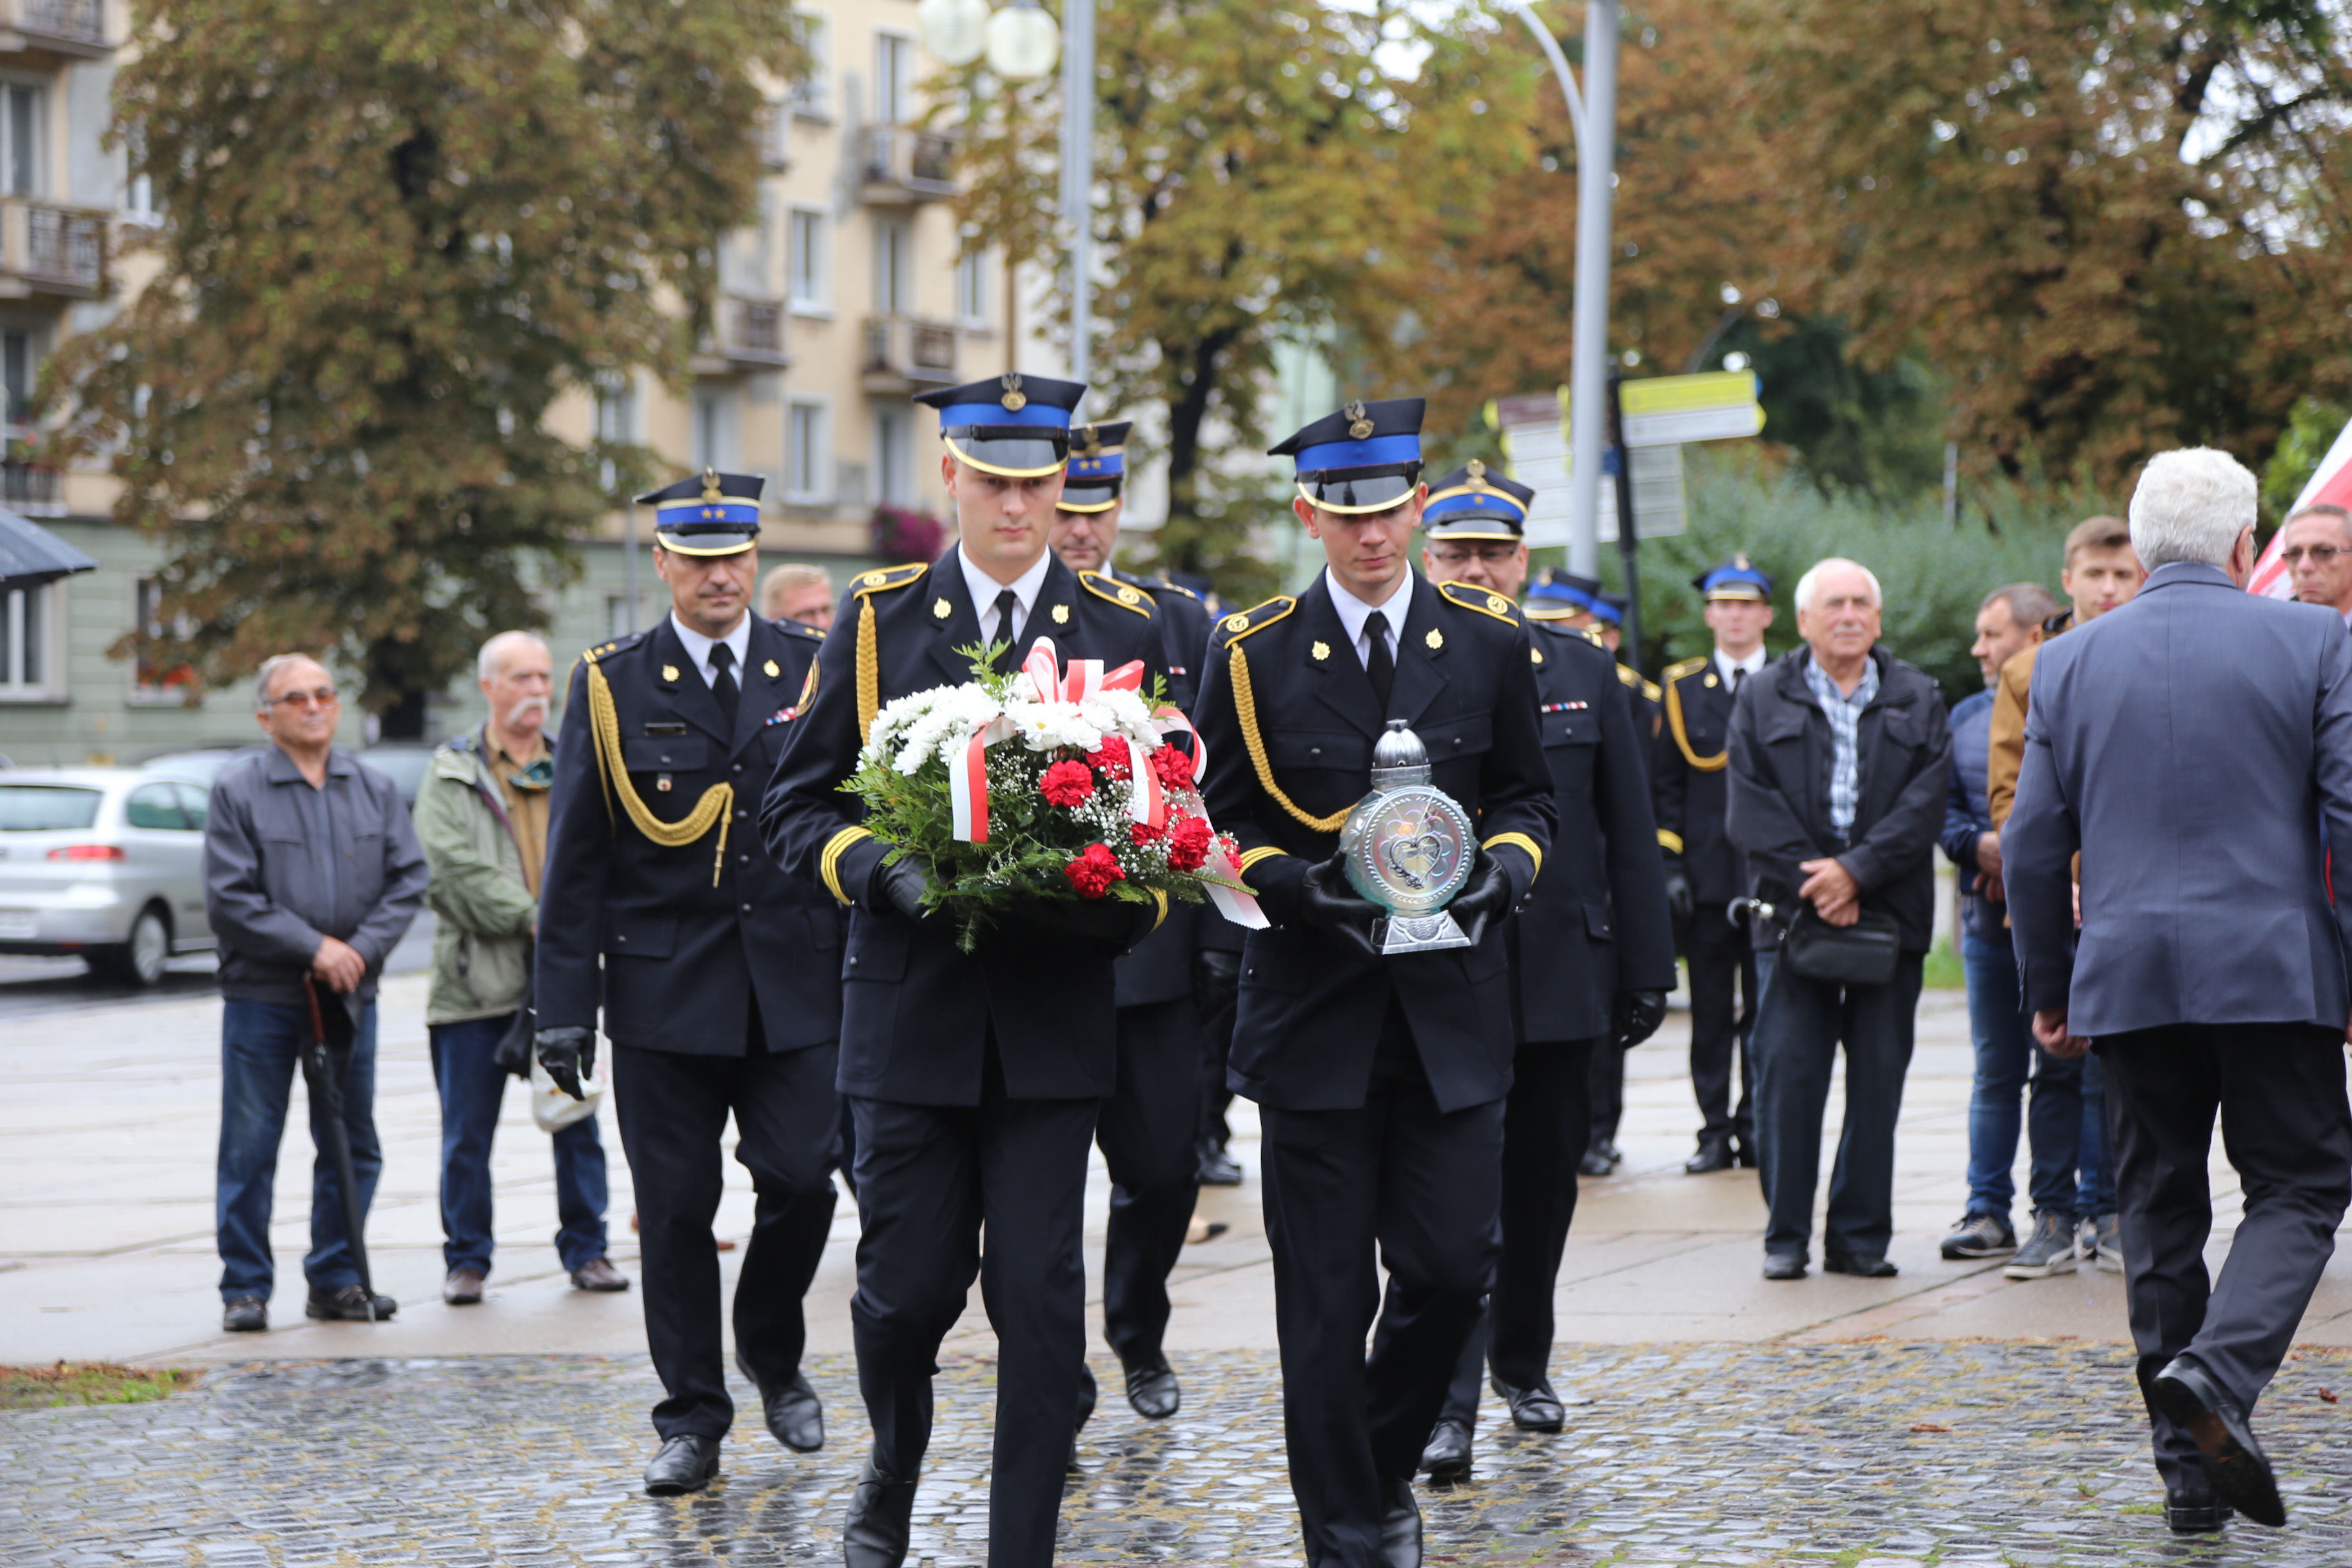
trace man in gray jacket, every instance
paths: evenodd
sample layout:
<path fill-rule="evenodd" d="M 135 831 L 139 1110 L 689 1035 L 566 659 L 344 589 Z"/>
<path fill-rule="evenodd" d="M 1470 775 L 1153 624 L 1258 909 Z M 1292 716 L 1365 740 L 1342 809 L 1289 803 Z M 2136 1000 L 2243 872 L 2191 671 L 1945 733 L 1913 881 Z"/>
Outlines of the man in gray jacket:
<path fill-rule="evenodd" d="M 383 961 L 410 926 L 426 891 L 426 865 L 394 784 L 331 744 L 341 710 L 331 677 L 314 658 L 290 653 L 266 660 L 257 679 L 257 721 L 273 744 L 225 768 L 215 785 L 205 844 L 207 917 L 219 942 L 223 1018 L 223 1110 L 216 1173 L 216 1211 L 225 1330 L 264 1330 L 275 1272 L 268 1231 L 275 1170 L 299 1055 L 312 1037 L 310 980 L 354 1002 L 355 1043 L 342 1089 L 345 1125 L 364 1215 L 383 1162 L 372 1115 L 376 1031 L 375 988 Z M 382 1321 L 397 1310 L 393 1299 L 362 1289 L 320 1107 L 312 1106 L 311 1247 L 304 1260 L 310 1318 Z"/>
<path fill-rule="evenodd" d="M 2147 464 L 2129 508 L 2131 541 L 2150 574 L 2132 602 L 2043 647 L 2035 668 L 2018 792 L 2001 841 L 2015 950 L 2036 1037 L 2053 1055 L 2079 1056 L 2094 1039 L 2106 1075 L 2128 1309 L 2170 1528 L 2181 1533 L 2219 1530 L 2232 1508 L 2266 1525 L 2284 1523 L 2279 1493 L 2247 1417 L 2279 1366 L 2315 1290 L 2352 1194 L 2352 1111 L 2346 1094 L 2347 952 L 2352 945 L 2352 647 L 2332 606 L 2277 604 L 2240 592 L 2252 573 L 2256 479 L 2227 454 L 2200 448 L 2160 454 Z M 2203 1253 L 2212 1226 L 2208 1154 L 2217 1112 L 2244 1208 L 2218 1280 L 2210 1285 Z M 2070 867 L 2080 852 L 2079 922 Z"/>

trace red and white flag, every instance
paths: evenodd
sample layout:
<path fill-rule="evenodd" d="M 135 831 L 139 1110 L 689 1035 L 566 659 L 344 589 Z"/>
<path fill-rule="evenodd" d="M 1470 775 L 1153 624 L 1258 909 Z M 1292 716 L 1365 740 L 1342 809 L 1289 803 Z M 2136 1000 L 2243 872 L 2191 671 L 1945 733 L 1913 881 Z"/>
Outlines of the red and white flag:
<path fill-rule="evenodd" d="M 2320 501 L 2352 509 L 2352 423 L 2346 425 L 2286 515 Z M 2293 597 L 2293 579 L 2280 557 L 2285 531 L 2283 528 L 2263 552 L 2247 585 L 2250 592 L 2278 599 Z"/>

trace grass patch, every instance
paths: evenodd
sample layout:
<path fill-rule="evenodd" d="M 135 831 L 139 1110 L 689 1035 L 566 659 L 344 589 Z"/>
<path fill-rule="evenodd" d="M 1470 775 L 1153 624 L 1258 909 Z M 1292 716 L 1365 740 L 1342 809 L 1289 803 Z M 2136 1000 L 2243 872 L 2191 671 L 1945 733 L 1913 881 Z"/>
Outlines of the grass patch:
<path fill-rule="evenodd" d="M 61 1361 L 49 1367 L 0 1366 L 0 1410 L 144 1403 L 158 1400 L 195 1383 L 195 1374 L 178 1369 L 139 1368 L 103 1363 L 69 1363 Z"/>
<path fill-rule="evenodd" d="M 1964 990 L 1966 982 L 1961 956 L 1948 941 L 1938 942 L 1925 957 L 1923 971 L 1923 984 L 1927 989 Z"/>

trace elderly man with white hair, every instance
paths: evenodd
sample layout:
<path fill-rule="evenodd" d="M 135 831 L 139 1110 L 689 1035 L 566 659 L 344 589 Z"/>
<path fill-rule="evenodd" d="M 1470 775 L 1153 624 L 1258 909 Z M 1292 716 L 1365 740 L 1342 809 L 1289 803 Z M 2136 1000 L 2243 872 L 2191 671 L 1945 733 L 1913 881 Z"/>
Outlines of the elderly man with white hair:
<path fill-rule="evenodd" d="M 1766 1279 L 1801 1279 L 1807 1273 L 1823 1117 L 1839 1046 L 1846 1055 L 1844 1121 L 1828 1194 L 1823 1270 L 1868 1278 L 1890 1277 L 1895 1127 L 1914 1042 L 1914 1015 L 1933 928 L 1933 854 L 1943 818 L 1950 731 L 1936 680 L 1878 647 L 1884 597 L 1876 578 L 1857 562 L 1830 557 L 1805 573 L 1794 593 L 1801 647 L 1742 684 L 1729 728 L 1727 832 L 1749 862 L 1759 994 L 1751 1043 L 1760 1174 L 1769 1211 L 1763 1272 Z"/>
<path fill-rule="evenodd" d="M 479 650 L 477 676 L 488 710 L 484 725 L 440 746 L 419 787 L 415 823 L 432 874 L 427 900 L 438 917 L 426 1011 L 431 1062 L 442 1110 L 441 1215 L 445 1237 L 444 1302 L 463 1307 L 481 1301 L 494 1251 L 490 1154 L 509 1070 L 499 1049 L 527 1007 L 541 873 L 547 845 L 554 737 L 547 732 L 552 668 L 547 644 L 532 632 L 508 631 L 489 638 Z M 607 1165 L 594 1115 L 552 1133 L 560 1258 L 575 1288 L 593 1291 L 623 1291 L 630 1283 L 606 1258 Z M 512 1058 L 520 1071 L 528 1037 L 519 1034 Z"/>
<path fill-rule="evenodd" d="M 2129 1313 L 2170 1527 L 2180 1533 L 2220 1530 L 2233 1509 L 2273 1527 L 2285 1521 L 2274 1478 L 2248 1423 L 2251 1410 L 2278 1368 L 2319 1279 L 2352 1193 L 2352 1124 L 2344 1063 L 2352 917 L 2352 647 L 2332 606 L 2277 603 L 2241 592 L 2253 569 L 2256 478 L 2225 453 L 2200 448 L 2162 453 L 2148 463 L 2128 509 L 2132 542 L 2150 575 L 2133 602 L 2045 647 L 2037 664 L 2017 796 L 2001 841 L 2014 945 L 2036 1036 L 2053 1054 L 2079 1055 L 2094 1042 L 2105 1072 Z M 2216 1113 L 2244 1207 L 2219 1280 L 2210 1282 L 2202 1254 L 2213 1222 L 2207 1164 Z M 2079 918 L 2069 867 L 2080 853 Z"/>

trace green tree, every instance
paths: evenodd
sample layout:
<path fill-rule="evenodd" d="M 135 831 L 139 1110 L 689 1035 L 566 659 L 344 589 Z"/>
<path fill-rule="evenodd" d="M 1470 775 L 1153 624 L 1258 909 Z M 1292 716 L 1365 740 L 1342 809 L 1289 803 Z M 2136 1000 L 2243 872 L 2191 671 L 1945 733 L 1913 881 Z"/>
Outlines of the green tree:
<path fill-rule="evenodd" d="M 769 81 L 785 80 L 797 64 L 786 0 L 552 0 L 472 5 L 311 5 L 299 0 L 141 0 L 116 101 L 167 216 L 151 243 L 161 271 L 110 327 L 73 342 L 54 364 L 52 384 L 77 398 L 68 430 L 83 450 L 107 452 L 122 487 L 115 515 L 168 542 L 163 584 L 184 626 L 152 652 L 223 679 L 289 647 L 331 654 L 363 673 L 369 707 L 418 721 L 422 694 L 447 683 L 488 631 L 545 623 L 535 592 L 577 574 L 568 538 L 609 504 L 608 463 L 618 483 L 637 478 L 635 449 L 574 447 L 545 427 L 556 397 L 639 365 L 677 377 L 708 319 L 719 238 L 752 213 L 760 163 L 750 134 Z"/>
<path fill-rule="evenodd" d="M 1155 0 L 1099 10 L 1097 187 L 1090 214 L 1100 265 L 1095 408 L 1107 414 L 1150 401 L 1166 407 L 1171 516 L 1157 538 L 1161 566 L 1206 573 L 1240 596 L 1275 586 L 1271 569 L 1250 553 L 1250 532 L 1267 514 L 1255 452 L 1287 433 L 1261 424 L 1279 343 L 1341 334 L 1393 345 L 1411 331 L 1410 258 L 1427 204 L 1445 205 L 1480 183 L 1479 169 L 1529 155 L 1513 105 L 1532 77 L 1514 56 L 1489 57 L 1494 27 L 1472 14 L 1425 24 L 1406 8 L 1353 9 L 1325 0 L 1270 10 L 1247 0 Z M 970 71 L 951 81 L 949 109 L 964 116 L 962 216 L 981 238 L 1025 261 L 1051 257 L 1060 91 L 1057 81 L 1009 89 Z M 1364 395 L 1413 388 L 1410 357 L 1393 353 L 1367 356 L 1385 383 L 1349 388 Z M 1253 454 L 1241 471 L 1223 471 L 1226 451 Z"/>

